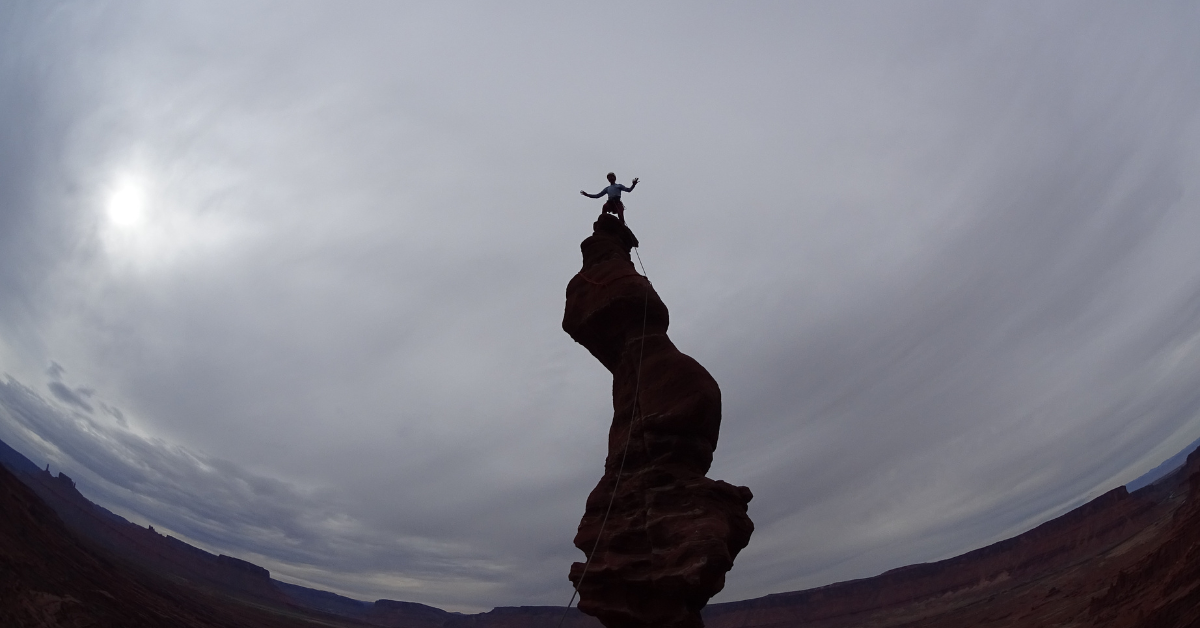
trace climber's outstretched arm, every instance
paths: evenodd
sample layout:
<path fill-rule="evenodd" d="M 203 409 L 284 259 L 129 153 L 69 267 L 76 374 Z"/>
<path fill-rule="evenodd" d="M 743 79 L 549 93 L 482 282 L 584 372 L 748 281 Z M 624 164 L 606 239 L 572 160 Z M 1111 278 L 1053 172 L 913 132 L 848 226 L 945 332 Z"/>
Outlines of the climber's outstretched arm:
<path fill-rule="evenodd" d="M 580 194 L 591 198 L 599 198 L 604 195 L 603 191 L 594 195 L 592 194 L 587 193 L 581 189 Z"/>

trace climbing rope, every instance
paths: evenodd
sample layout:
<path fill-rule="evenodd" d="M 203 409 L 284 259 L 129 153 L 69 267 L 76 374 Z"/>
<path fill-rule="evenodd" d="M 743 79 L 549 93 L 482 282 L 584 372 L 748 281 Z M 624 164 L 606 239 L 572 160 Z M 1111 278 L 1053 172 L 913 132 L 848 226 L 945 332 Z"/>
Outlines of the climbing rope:
<path fill-rule="evenodd" d="M 639 350 L 638 365 L 636 371 L 634 395 L 626 442 L 610 499 L 595 542 L 586 562 L 579 580 L 574 586 L 574 591 L 560 619 L 558 628 L 562 627 L 564 621 L 575 599 L 578 595 L 598 547 L 613 506 L 629 450 L 629 445 L 632 439 L 632 428 L 638 412 L 639 406 L 640 379 L 645 340 L 648 311 L 648 301 L 652 284 L 647 275 L 637 247 L 633 247 L 634 251 L 642 270 L 642 276 L 646 278 L 647 284 L 644 301 L 642 330 Z M 585 280 L 598 285 L 603 285 L 589 279 L 584 276 Z"/>

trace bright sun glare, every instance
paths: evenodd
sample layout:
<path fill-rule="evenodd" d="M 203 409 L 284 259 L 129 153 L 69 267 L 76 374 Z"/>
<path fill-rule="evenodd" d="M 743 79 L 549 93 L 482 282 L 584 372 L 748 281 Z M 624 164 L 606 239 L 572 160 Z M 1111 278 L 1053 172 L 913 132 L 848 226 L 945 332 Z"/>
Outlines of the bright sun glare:
<path fill-rule="evenodd" d="M 137 180 L 131 177 L 127 177 L 120 182 L 111 193 L 107 205 L 107 217 L 112 224 L 119 227 L 130 228 L 138 225 L 144 220 L 146 199 L 143 187 Z"/>

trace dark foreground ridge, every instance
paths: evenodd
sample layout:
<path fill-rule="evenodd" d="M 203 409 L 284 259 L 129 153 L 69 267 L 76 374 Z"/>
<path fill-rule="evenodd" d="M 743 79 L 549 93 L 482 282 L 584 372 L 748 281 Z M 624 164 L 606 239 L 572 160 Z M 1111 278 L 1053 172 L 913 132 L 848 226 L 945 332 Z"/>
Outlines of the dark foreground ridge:
<path fill-rule="evenodd" d="M 1128 628 L 1189 628 L 1200 626 L 1200 453 L 1193 452 L 1183 467 L 1134 492 L 1119 487 L 1062 516 L 1015 537 L 944 561 L 899 568 L 874 577 L 744 601 L 709 605 L 702 613 L 708 628 L 1045 628 L 1066 626 Z M 213 555 L 128 521 L 88 501 L 65 474 L 52 475 L 0 442 L 0 626 L 27 628 L 89 627 L 292 628 L 377 626 L 387 628 L 557 628 L 563 607 L 503 607 L 479 614 L 459 614 L 416 603 L 382 600 L 365 602 L 272 580 L 267 570 L 238 559 Z M 571 608 L 563 628 L 600 628 L 599 621 Z"/>
<path fill-rule="evenodd" d="M 646 278 L 636 272 L 629 254 L 637 239 L 618 219 L 605 213 L 594 223 L 594 233 L 582 242 L 583 267 L 568 283 L 562 328 L 613 373 L 613 410 L 604 475 L 589 496 L 574 544 L 593 559 L 571 565 L 570 578 L 579 590 L 579 610 L 597 617 L 608 628 L 701 628 L 700 611 L 721 588 L 738 552 L 748 544 L 754 526 L 746 513 L 751 490 L 706 477 L 717 443 L 721 419 L 721 401 L 719 385 L 699 363 L 679 351 L 667 336 L 668 310 Z"/>

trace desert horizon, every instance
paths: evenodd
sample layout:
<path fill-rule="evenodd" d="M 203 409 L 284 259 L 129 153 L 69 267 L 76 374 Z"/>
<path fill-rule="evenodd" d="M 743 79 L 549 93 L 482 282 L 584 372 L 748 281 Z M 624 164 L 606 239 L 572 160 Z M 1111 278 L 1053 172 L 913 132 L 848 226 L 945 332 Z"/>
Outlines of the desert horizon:
<path fill-rule="evenodd" d="M 715 622 L 805 623 L 1006 622 L 1135 621 L 1138 595 L 1144 616 L 1177 623 L 1190 591 L 1188 552 L 1186 477 L 1154 484 L 1154 470 L 1200 441 L 1200 308 L 1200 5 L 1181 0 L 1134 6 L 1110 0 L 994 3 L 923 0 L 753 4 L 335 3 L 324 0 L 110 0 L 89 4 L 10 0 L 0 5 L 0 441 L 56 475 L 10 491 L 26 520 L 9 522 L 87 577 L 38 571 L 35 549 L 10 545 L 31 580 L 11 582 L 50 617 L 84 603 L 115 611 L 95 584 L 114 577 L 128 593 L 121 612 L 177 615 L 188 622 L 331 621 L 481 622 L 494 608 L 575 606 L 613 628 L 697 628 Z"/>
<path fill-rule="evenodd" d="M 943 561 L 901 566 L 866 579 L 834 583 L 804 591 L 780 592 L 742 601 L 711 604 L 703 612 L 706 627 L 1021 626 L 1075 625 L 1166 627 L 1191 626 L 1200 621 L 1200 453 L 1192 446 L 1130 485 L 1141 485 L 1131 493 L 1123 486 L 1018 536 Z M 365 601 L 274 579 L 266 569 L 237 558 L 205 552 L 148 527 L 144 529 L 92 503 L 79 492 L 70 477 L 39 468 L 23 455 L 0 442 L 0 473 L 8 525 L 0 532 L 0 617 L 16 626 L 63 626 L 67 621 L 92 621 L 99 625 L 165 625 L 157 622 L 170 618 L 171 626 L 379 626 L 384 628 L 600 627 L 598 621 L 566 606 L 503 606 L 476 613 L 450 612 L 427 604 L 387 599 Z M 74 552 L 104 557 L 120 576 L 134 576 L 140 587 L 133 593 L 167 598 L 166 609 L 156 609 L 157 619 L 121 608 L 120 577 L 101 586 L 116 590 L 115 595 L 101 589 L 82 591 L 63 570 L 79 568 L 55 549 L 56 544 L 74 544 Z M 14 551 L 14 545 L 37 535 L 27 527 L 14 535 L 24 513 L 47 507 L 59 516 L 38 518 L 38 530 L 53 540 Z M 13 499 L 11 480 L 19 481 L 33 491 L 24 497 L 30 504 Z M 29 569 L 27 553 L 40 550 L 37 569 Z M 106 599 L 81 602 L 99 590 Z M 195 608 L 217 608 L 216 618 Z"/>

